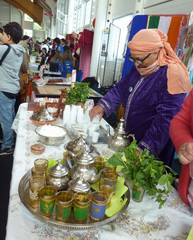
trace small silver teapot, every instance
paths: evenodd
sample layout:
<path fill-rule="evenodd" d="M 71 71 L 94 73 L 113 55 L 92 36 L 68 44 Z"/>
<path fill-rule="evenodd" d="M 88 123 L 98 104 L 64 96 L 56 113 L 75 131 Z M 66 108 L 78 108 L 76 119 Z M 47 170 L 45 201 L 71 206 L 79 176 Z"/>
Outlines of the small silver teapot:
<path fill-rule="evenodd" d="M 68 186 L 69 176 L 69 172 L 66 166 L 61 163 L 61 161 L 57 161 L 59 162 L 54 166 L 49 169 L 48 172 L 47 180 L 48 184 L 49 184 L 57 188 L 57 190 L 66 190 Z"/>
<path fill-rule="evenodd" d="M 69 181 L 68 185 L 69 183 L 69 190 L 71 190 L 75 193 L 88 193 L 90 190 L 90 184 L 83 179 L 82 175 L 79 175 L 79 177 L 70 181 Z"/>
<path fill-rule="evenodd" d="M 124 129 L 124 122 L 125 122 L 123 118 L 121 118 L 119 123 L 116 129 L 115 128 L 115 132 L 113 136 L 109 138 L 109 146 L 112 150 L 116 151 L 120 151 L 121 150 L 125 147 L 129 145 L 129 141 L 128 138 L 131 137 L 132 139 L 136 139 L 135 138 L 133 134 L 126 134 L 125 130 Z"/>

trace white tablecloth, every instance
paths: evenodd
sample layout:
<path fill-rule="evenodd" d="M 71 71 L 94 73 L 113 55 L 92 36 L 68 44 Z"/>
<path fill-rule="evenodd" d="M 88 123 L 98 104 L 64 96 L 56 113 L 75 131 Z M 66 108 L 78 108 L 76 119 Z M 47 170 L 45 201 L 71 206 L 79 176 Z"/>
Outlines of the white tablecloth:
<path fill-rule="evenodd" d="M 16 120 L 14 122 L 13 127 L 17 133 L 17 137 L 12 174 L 12 178 L 10 192 L 10 197 L 8 214 L 7 231 L 6 240 L 79 240 L 77 239 L 86 240 L 170 240 L 185 240 L 191 227 L 193 224 L 193 215 L 185 205 L 180 200 L 175 190 L 173 192 L 168 199 L 166 205 L 161 209 L 159 209 L 157 204 L 145 195 L 143 202 L 139 203 L 131 201 L 126 212 L 112 224 L 103 226 L 98 229 L 94 229 L 86 231 L 74 231 L 57 228 L 41 222 L 34 217 L 21 203 L 18 194 L 18 185 L 21 178 L 32 166 L 34 161 L 37 157 L 30 152 L 30 146 L 38 140 L 38 139 L 34 131 L 35 127 L 31 123 L 29 119 L 32 113 L 27 111 L 27 104 L 22 104 L 19 109 Z M 50 159 L 58 159 L 62 158 L 63 152 L 63 146 L 55 147 L 48 146 L 41 156 Z M 106 148 L 101 148 L 102 144 L 99 148 L 105 155 Z"/>

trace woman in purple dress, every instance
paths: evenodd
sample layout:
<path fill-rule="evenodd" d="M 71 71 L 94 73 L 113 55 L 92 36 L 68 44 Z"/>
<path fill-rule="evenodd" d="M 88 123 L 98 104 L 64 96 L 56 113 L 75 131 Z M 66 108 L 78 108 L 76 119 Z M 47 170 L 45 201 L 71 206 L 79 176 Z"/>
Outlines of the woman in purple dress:
<path fill-rule="evenodd" d="M 170 165 L 173 155 L 173 147 L 169 137 L 169 123 L 173 116 L 179 111 L 187 92 L 192 88 L 188 76 L 187 69 L 177 56 L 167 41 L 167 35 L 156 29 L 145 29 L 138 32 L 129 43 L 128 46 L 131 52 L 131 58 L 135 65 L 126 78 L 121 79 L 99 102 L 90 112 L 90 117 L 91 119 L 97 115 L 101 117 L 104 115 L 108 116 L 118 108 L 121 103 L 125 109 L 125 129 L 127 133 L 134 134 L 140 148 L 142 149 L 146 148 L 159 159 Z"/>

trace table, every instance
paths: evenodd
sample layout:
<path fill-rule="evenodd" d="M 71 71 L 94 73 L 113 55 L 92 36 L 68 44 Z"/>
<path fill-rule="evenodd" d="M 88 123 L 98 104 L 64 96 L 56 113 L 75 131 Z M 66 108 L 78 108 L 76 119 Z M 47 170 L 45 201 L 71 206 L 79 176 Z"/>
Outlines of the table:
<path fill-rule="evenodd" d="M 18 185 L 21 178 L 32 166 L 34 161 L 37 157 L 30 152 L 30 145 L 34 143 L 38 140 L 34 131 L 35 127 L 31 123 L 29 119 L 32 113 L 32 112 L 27 111 L 27 104 L 25 103 L 20 105 L 19 111 L 13 124 L 13 129 L 15 129 L 17 136 L 12 174 L 12 178 L 10 192 L 10 197 L 8 213 L 7 231 L 6 240 L 90 240 L 146 240 L 185 240 L 191 227 L 193 224 L 193 215 L 189 210 L 182 202 L 174 189 L 170 195 L 167 202 L 163 208 L 159 209 L 157 204 L 146 195 L 141 203 L 138 203 L 131 201 L 126 212 L 113 223 L 109 225 L 104 226 L 99 229 L 95 229 L 84 231 L 74 231 L 56 228 L 50 226 L 46 223 L 43 223 L 36 219 L 34 217 L 21 203 L 18 194 Z M 50 159 L 58 159 L 62 158 L 63 152 L 63 145 L 57 147 L 49 146 L 41 156 Z M 102 154 L 108 155 L 108 148 L 102 144 L 98 144 L 97 150 Z"/>
<path fill-rule="evenodd" d="M 47 70 L 45 70 L 43 74 L 45 76 L 62 76 L 62 73 L 60 72 L 54 72 Z"/>
<path fill-rule="evenodd" d="M 65 80 L 63 84 L 59 83 L 49 83 L 51 84 L 46 83 L 42 85 L 40 83 L 39 87 L 37 84 L 33 84 L 33 89 L 36 96 L 37 97 L 59 97 L 61 93 L 61 91 L 60 90 L 64 88 L 69 88 L 71 85 L 71 83 L 70 83 L 66 81 Z M 102 95 L 91 88 L 90 87 L 90 91 L 89 98 L 101 98 L 102 96 Z M 48 79 L 53 79 L 52 78 L 47 78 L 46 82 L 47 81 L 48 83 Z M 60 79 L 62 79 L 61 76 Z"/>

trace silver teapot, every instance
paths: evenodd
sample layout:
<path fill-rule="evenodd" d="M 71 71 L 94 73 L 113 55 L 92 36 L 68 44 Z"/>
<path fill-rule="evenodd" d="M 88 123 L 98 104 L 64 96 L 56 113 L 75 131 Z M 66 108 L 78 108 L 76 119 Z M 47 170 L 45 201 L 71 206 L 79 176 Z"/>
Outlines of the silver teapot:
<path fill-rule="evenodd" d="M 116 129 L 115 128 L 115 132 L 113 136 L 111 137 L 109 137 L 109 146 L 112 150 L 116 151 L 120 151 L 121 150 L 125 147 L 129 145 L 129 141 L 128 138 L 131 137 L 132 139 L 136 139 L 135 138 L 133 134 L 126 134 L 126 133 L 124 129 L 124 120 L 125 119 L 121 118 L 119 123 Z"/>
<path fill-rule="evenodd" d="M 81 157 L 84 153 L 86 151 L 88 151 L 88 147 L 85 141 L 81 135 L 80 137 L 79 137 L 75 139 L 74 139 L 67 144 L 66 148 L 68 152 L 69 157 L 72 159 L 76 160 L 76 159 Z"/>
<path fill-rule="evenodd" d="M 99 178 L 99 174 L 97 174 L 97 171 L 95 167 L 93 167 L 93 164 L 95 160 L 95 158 L 91 156 L 88 152 L 84 152 L 84 154 L 78 159 L 77 160 L 72 170 L 72 178 L 75 179 L 76 179 L 80 176 L 82 176 L 83 180 L 87 182 L 92 183 L 96 182 Z"/>
<path fill-rule="evenodd" d="M 80 174 L 79 177 L 76 179 L 71 180 L 69 183 L 69 190 L 71 190 L 76 193 L 88 193 L 90 190 L 90 184 L 84 180 L 82 176 Z"/>
<path fill-rule="evenodd" d="M 58 161 L 58 162 L 55 166 L 50 168 L 48 171 L 47 179 L 47 183 L 55 187 L 56 187 L 57 190 L 66 190 L 68 186 L 69 176 L 69 172 L 66 166 L 61 163 L 61 161 Z"/>

